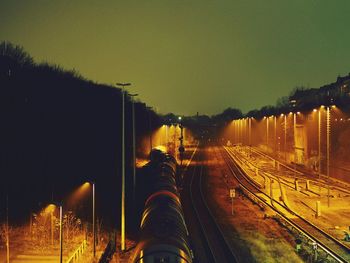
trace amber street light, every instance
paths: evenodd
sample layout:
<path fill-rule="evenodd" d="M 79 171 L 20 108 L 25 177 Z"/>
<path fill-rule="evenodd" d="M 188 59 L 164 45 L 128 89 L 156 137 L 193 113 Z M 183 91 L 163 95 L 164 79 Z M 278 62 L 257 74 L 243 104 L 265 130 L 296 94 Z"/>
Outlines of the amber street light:
<path fill-rule="evenodd" d="M 93 255 L 95 258 L 96 252 L 96 234 L 95 217 L 95 183 L 90 183 L 90 185 L 92 185 L 93 204 L 92 206 L 93 214 L 92 218 L 93 224 Z"/>
<path fill-rule="evenodd" d="M 47 213 L 51 213 L 51 217 L 56 208 L 59 207 L 59 241 L 60 247 L 59 262 L 62 263 L 63 261 L 63 209 L 62 204 L 57 204 L 51 203 L 53 204 L 49 204 L 44 210 L 45 215 Z M 53 228 L 51 230 L 51 238 L 53 238 Z M 51 223 L 51 227 L 54 227 L 52 225 L 52 221 Z M 52 217 L 51 220 L 53 220 Z"/>
<path fill-rule="evenodd" d="M 116 83 L 116 85 L 122 88 L 122 187 L 121 208 L 121 250 L 124 251 L 125 249 L 125 87 L 131 85 L 131 83 Z"/>
<path fill-rule="evenodd" d="M 96 252 L 96 227 L 95 220 L 96 222 L 95 209 L 95 183 L 93 182 L 85 182 L 82 187 L 86 186 L 84 185 L 91 186 L 92 186 L 92 219 L 93 237 L 93 255 L 95 258 Z"/>

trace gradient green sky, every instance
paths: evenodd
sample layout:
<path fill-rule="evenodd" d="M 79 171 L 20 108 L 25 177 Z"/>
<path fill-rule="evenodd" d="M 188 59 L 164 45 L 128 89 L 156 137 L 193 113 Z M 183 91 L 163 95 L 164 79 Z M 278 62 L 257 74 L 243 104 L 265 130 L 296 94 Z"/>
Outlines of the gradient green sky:
<path fill-rule="evenodd" d="M 172 112 L 189 115 L 199 113 L 212 114 L 220 112 L 228 107 L 239 107 L 243 112 L 269 104 L 275 104 L 277 98 L 288 94 L 296 86 L 318 87 L 327 83 L 334 82 L 338 75 L 347 75 L 350 71 L 350 1 L 346 0 L 200 0 L 196 1 L 184 0 L 97 1 L 81 0 L 40 1 L 22 0 L 0 0 L 0 40 L 7 40 L 23 46 L 38 62 L 45 61 L 58 64 L 68 69 L 76 68 L 83 76 L 98 82 L 110 84 L 123 81 L 132 83 L 131 91 L 139 93 L 142 100 L 153 106 L 161 113 Z"/>

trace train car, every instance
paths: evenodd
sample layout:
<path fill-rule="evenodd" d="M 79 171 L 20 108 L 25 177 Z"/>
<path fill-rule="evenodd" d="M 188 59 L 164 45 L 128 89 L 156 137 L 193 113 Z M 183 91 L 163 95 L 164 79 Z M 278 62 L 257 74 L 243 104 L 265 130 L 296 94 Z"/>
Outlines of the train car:
<path fill-rule="evenodd" d="M 145 166 L 146 171 L 145 176 L 149 177 L 149 189 L 141 219 L 140 230 L 140 238 L 130 262 L 156 263 L 160 262 L 173 263 L 192 263 L 192 252 L 189 245 L 188 234 L 184 218 L 180 200 L 176 185 L 176 160 L 170 155 L 158 150 L 152 150 L 150 157 L 150 162 Z"/>

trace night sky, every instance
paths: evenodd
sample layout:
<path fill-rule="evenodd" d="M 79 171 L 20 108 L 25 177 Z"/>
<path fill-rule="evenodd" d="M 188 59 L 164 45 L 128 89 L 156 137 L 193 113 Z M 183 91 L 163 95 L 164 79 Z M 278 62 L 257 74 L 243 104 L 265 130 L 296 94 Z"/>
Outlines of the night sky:
<path fill-rule="evenodd" d="M 295 0 L 243 1 L 229 0 L 204 0 L 192 1 L 184 0 L 96 1 L 80 0 L 40 1 L 22 0 L 0 0 L 0 40 L 7 40 L 24 47 L 34 58 L 37 62 L 46 61 L 60 65 L 67 69 L 75 69 L 88 79 L 107 84 L 124 81 L 133 83 L 132 92 L 140 93 L 140 98 L 162 113 L 172 112 L 189 115 L 217 113 L 230 106 L 240 108 L 243 112 L 269 104 L 275 104 L 277 98 L 288 95 L 295 86 L 317 87 L 334 81 L 338 75 L 347 75 L 350 71 L 350 42 L 349 25 L 350 1 L 346 0 Z"/>

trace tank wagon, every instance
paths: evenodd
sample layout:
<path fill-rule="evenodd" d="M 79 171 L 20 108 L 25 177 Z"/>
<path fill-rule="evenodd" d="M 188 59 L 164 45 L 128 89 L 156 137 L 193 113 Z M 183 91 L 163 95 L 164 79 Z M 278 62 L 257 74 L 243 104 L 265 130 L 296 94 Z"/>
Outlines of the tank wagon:
<path fill-rule="evenodd" d="M 187 228 L 185 223 L 179 195 L 176 185 L 176 168 L 177 164 L 174 157 L 159 150 L 152 150 L 149 163 L 145 165 L 147 179 L 149 190 L 146 195 L 144 208 L 141 219 L 140 230 L 140 240 L 130 261 L 134 263 L 138 262 L 149 263 L 167 262 L 168 263 L 188 263 L 192 262 L 192 252 L 189 245 Z"/>

